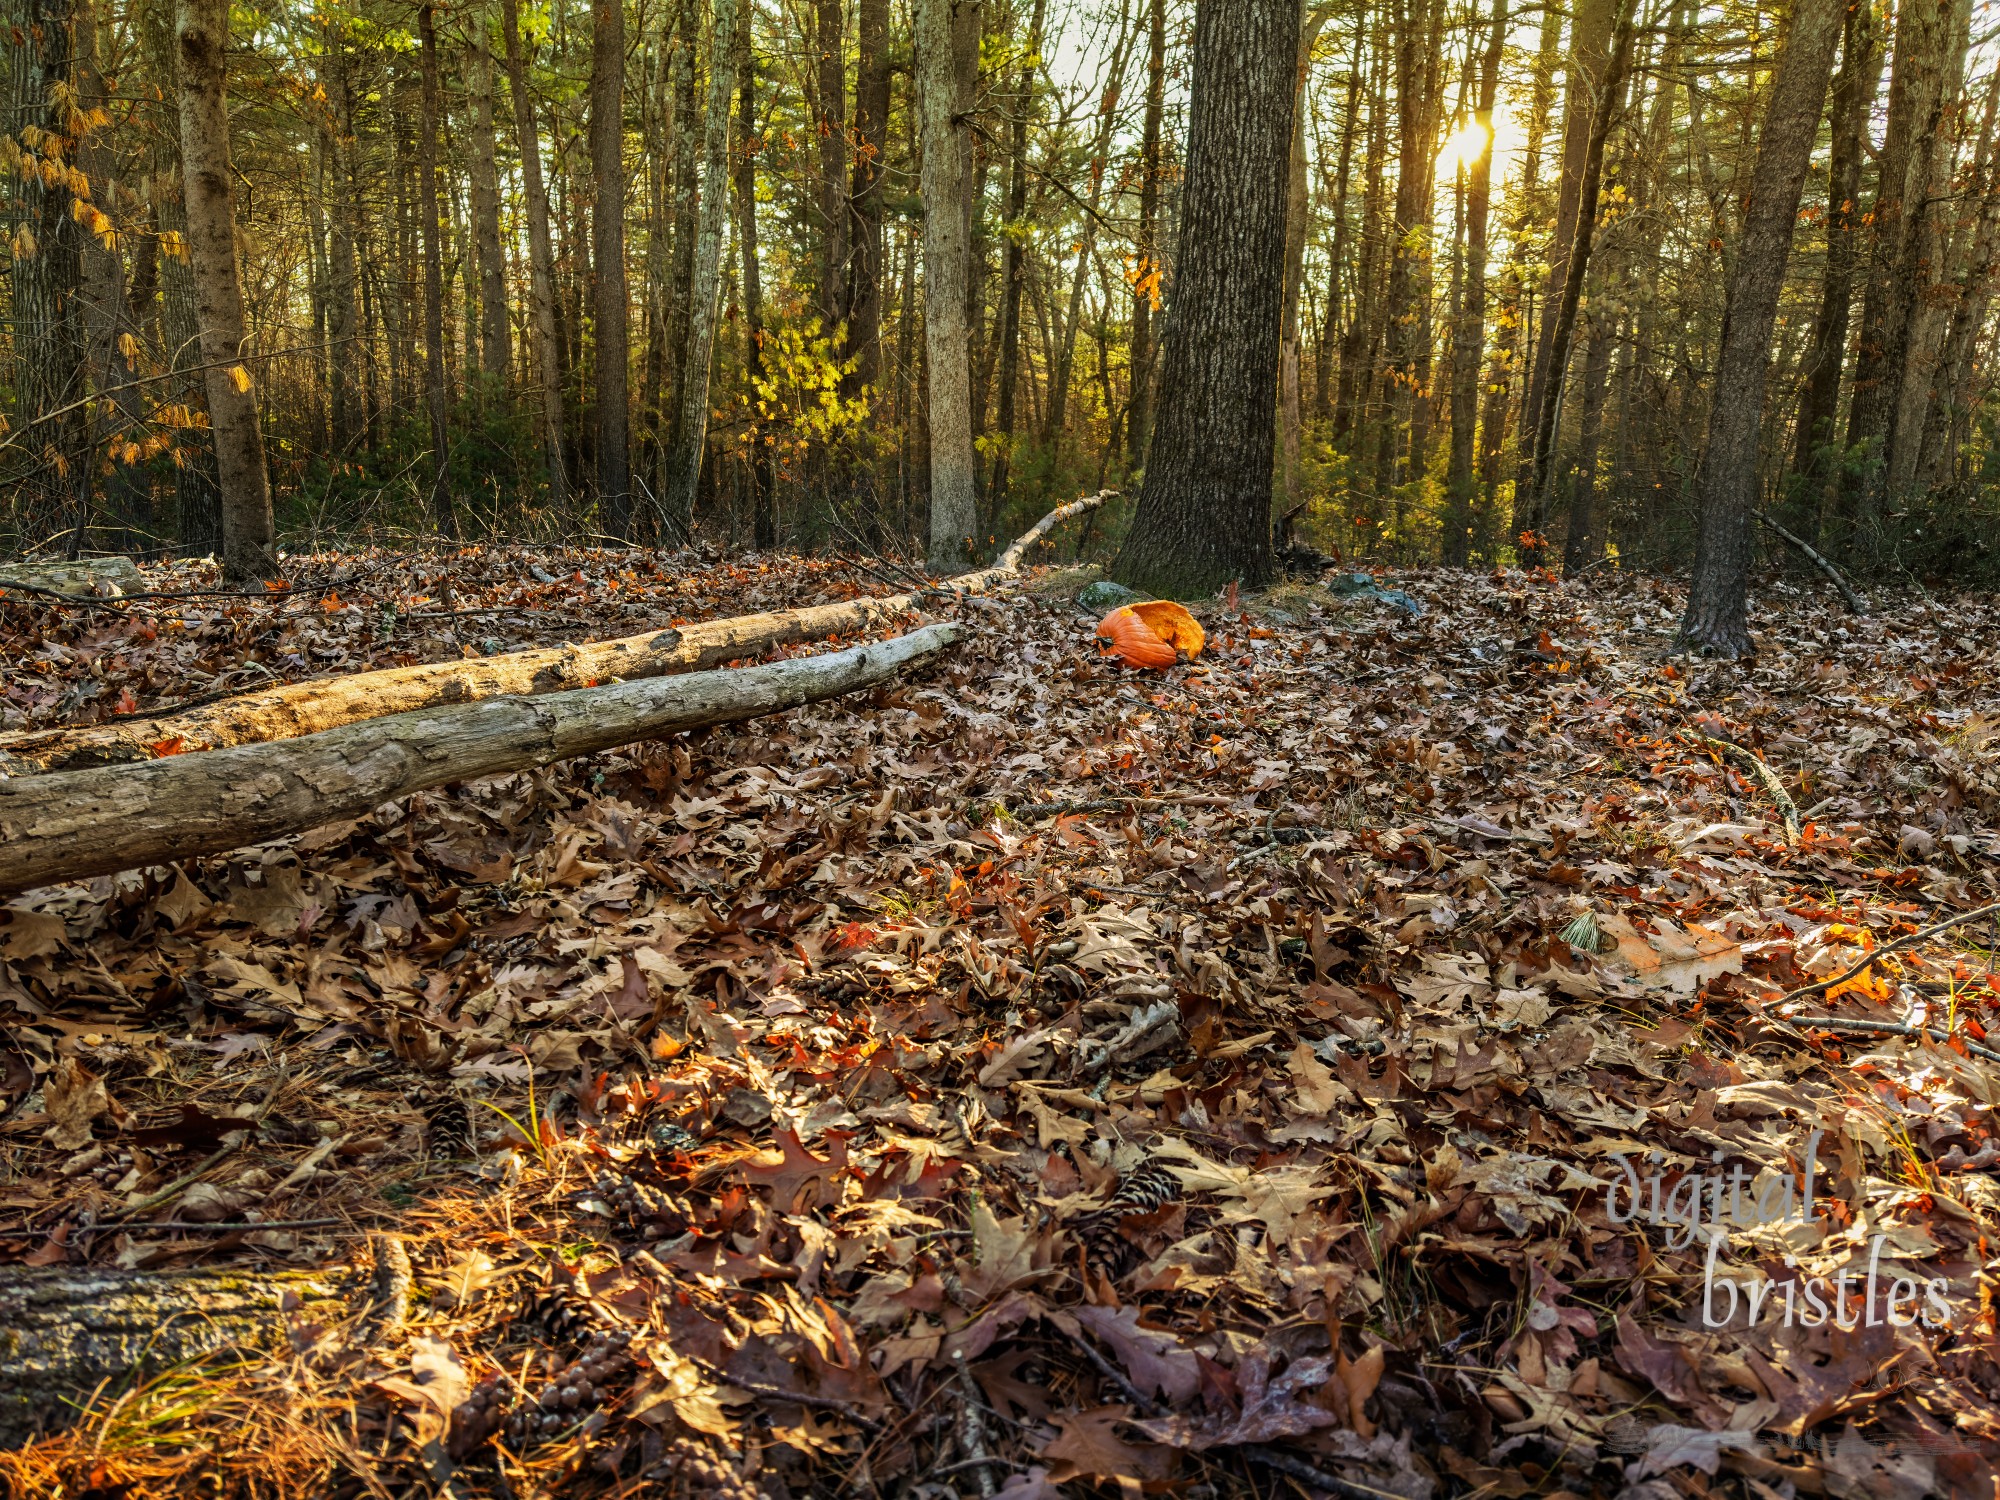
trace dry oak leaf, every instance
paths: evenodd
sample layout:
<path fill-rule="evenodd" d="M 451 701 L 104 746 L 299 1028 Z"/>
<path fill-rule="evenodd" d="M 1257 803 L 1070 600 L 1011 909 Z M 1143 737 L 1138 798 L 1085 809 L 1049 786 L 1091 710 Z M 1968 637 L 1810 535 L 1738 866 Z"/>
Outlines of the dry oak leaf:
<path fill-rule="evenodd" d="M 1080 1478 L 1131 1479 L 1158 1479 L 1166 1477 L 1172 1462 L 1171 1452 L 1154 1444 L 1138 1447 L 1119 1438 L 1112 1429 L 1130 1417 L 1130 1408 L 1121 1404 L 1080 1412 L 1056 1414 L 1052 1419 L 1061 1434 L 1042 1449 L 1040 1456 L 1050 1462 L 1049 1478 L 1058 1483 Z"/>
<path fill-rule="evenodd" d="M 839 1203 L 843 1194 L 840 1179 L 849 1167 L 845 1140 L 834 1139 L 828 1158 L 815 1157 L 793 1130 L 781 1129 L 774 1133 L 779 1149 L 739 1162 L 739 1169 L 748 1182 L 771 1187 L 774 1207 L 781 1213 L 799 1213 Z"/>
<path fill-rule="evenodd" d="M 1743 970 L 1741 944 L 1699 923 L 1689 923 L 1685 931 L 1664 918 L 1651 918 L 1655 932 L 1642 933 L 1620 914 L 1598 914 L 1598 930 L 1616 940 L 1617 950 L 1609 959 L 1610 966 L 1629 975 L 1646 989 L 1670 988 L 1679 993 L 1692 993 L 1700 984 L 1719 975 Z"/>
<path fill-rule="evenodd" d="M 465 1368 L 448 1343 L 420 1335 L 413 1340 L 410 1377 L 384 1376 L 373 1382 L 378 1389 L 404 1398 L 418 1409 L 411 1415 L 420 1447 L 445 1436 L 451 1412 L 464 1400 L 472 1382 Z"/>
<path fill-rule="evenodd" d="M 87 1145 L 92 1137 L 92 1127 L 97 1118 L 111 1113 L 114 1108 L 104 1081 L 72 1057 L 59 1060 L 45 1090 L 45 1111 L 52 1122 L 43 1137 L 58 1150 L 73 1151 Z"/>

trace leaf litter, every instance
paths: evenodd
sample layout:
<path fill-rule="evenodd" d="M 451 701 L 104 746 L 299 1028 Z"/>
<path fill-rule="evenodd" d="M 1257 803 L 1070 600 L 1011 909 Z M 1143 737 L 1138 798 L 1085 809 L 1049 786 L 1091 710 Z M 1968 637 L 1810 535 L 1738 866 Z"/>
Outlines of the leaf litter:
<path fill-rule="evenodd" d="M 936 671 L 864 699 L 429 794 L 259 850 L 24 894 L 0 912 L 0 1005 L 6 1008 L 0 1255 L 30 1267 L 344 1275 L 356 1324 L 345 1333 L 294 1313 L 281 1353 L 233 1352 L 98 1394 L 74 1425 L 0 1458 L 19 1491 L 385 1494 L 1273 1494 L 1988 1495 L 2000 1446 L 1992 1300 L 1996 1078 L 1979 1047 L 1997 1001 L 1991 923 L 1953 927 L 1821 993 L 1787 998 L 1912 932 L 1992 901 L 1997 614 L 1991 601 L 1907 599 L 1858 621 L 1779 588 L 1762 656 L 1746 671 L 1668 656 L 1676 592 L 1644 577 L 1579 588 L 1513 573 L 1399 578 L 1420 614 L 1304 584 L 1198 609 L 1200 660 L 1139 673 L 1102 656 L 1073 571 L 978 606 L 973 641 Z M 869 569 L 844 562 L 475 550 L 302 559 L 288 597 L 146 601 L 83 613 L 10 599 L 1 731 L 87 722 L 277 680 L 493 651 L 876 591 Z M 1757 782 L 1715 738 L 1762 757 L 1806 810 L 1796 845 Z M 1811 1279 L 1847 1317 L 1779 1317 Z M 203 581 L 177 564 L 147 572 L 160 593 Z M 1812 1192 L 1811 1215 L 1739 1211 Z M 1929 1284 L 1944 1318 L 1902 1319 Z"/>

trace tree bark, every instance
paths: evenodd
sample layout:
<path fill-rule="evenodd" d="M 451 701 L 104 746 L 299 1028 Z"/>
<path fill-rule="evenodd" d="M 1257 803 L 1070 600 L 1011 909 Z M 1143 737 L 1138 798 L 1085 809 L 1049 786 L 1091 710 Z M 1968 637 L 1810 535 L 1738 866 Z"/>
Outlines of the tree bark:
<path fill-rule="evenodd" d="M 1835 467 L 1822 456 L 1835 437 L 1834 426 L 1851 316 L 1854 280 L 1859 261 L 1860 195 L 1868 120 L 1873 110 L 1881 66 L 1881 49 L 1875 45 L 1873 4 L 1868 0 L 1849 0 L 1844 27 L 1840 68 L 1834 80 L 1829 110 L 1832 139 L 1826 218 L 1827 248 L 1821 295 L 1803 365 L 1803 379 L 1794 433 L 1792 521 L 1812 540 L 1818 538 L 1824 477 Z"/>
<path fill-rule="evenodd" d="M 1157 429 L 1132 530 L 1114 568 L 1118 580 L 1163 596 L 1208 594 L 1235 579 L 1256 587 L 1272 576 L 1270 512 L 1287 188 L 1300 8 L 1299 0 L 1198 0 L 1186 178 L 1179 254 L 1163 348 Z"/>
<path fill-rule="evenodd" d="M 358 298 L 360 282 L 356 226 L 362 212 L 355 183 L 353 107 L 346 28 L 339 21 L 329 21 L 324 32 L 325 57 L 322 67 L 329 122 L 325 149 L 333 180 L 330 245 L 330 266 L 331 418 L 333 442 L 338 457 L 346 457 L 367 428 L 366 413 L 358 377 L 362 368 Z"/>
<path fill-rule="evenodd" d="M 675 406 L 676 418 L 667 463 L 668 487 L 663 499 L 669 534 L 691 540 L 706 446 L 711 366 L 722 276 L 722 253 L 729 184 L 730 119 L 734 92 L 735 37 L 741 0 L 714 0 L 709 88 L 704 129 L 703 170 L 689 297 L 689 329 Z"/>
<path fill-rule="evenodd" d="M 434 523 L 442 536 L 457 535 L 455 512 L 449 486 L 450 444 L 443 316 L 442 222 L 438 190 L 438 135 L 442 113 L 434 4 L 426 0 L 418 8 L 421 79 L 421 113 L 418 132 L 419 214 L 424 273 L 425 358 L 424 393 L 432 446 L 430 500 Z"/>
<path fill-rule="evenodd" d="M 1927 198 L 1946 89 L 1945 62 L 1957 24 L 1961 0 L 1911 0 L 1897 7 L 1896 38 L 1884 139 L 1877 161 L 1877 189 L 1869 211 L 1873 237 L 1845 441 L 1848 450 L 1860 449 L 1861 467 L 1842 492 L 1842 509 L 1858 534 L 1849 539 L 1851 550 L 1871 554 L 1877 543 L 1892 423 L 1899 403 L 1917 291 L 1917 250 L 1928 213 Z"/>
<path fill-rule="evenodd" d="M 814 31 L 820 165 L 820 205 L 823 235 L 819 291 L 821 316 L 828 334 L 844 319 L 847 305 L 846 279 L 849 256 L 850 218 L 849 214 L 844 17 L 844 0 L 816 0 Z"/>
<path fill-rule="evenodd" d="M 762 147 L 756 113 L 756 65 L 749 24 L 737 28 L 736 61 L 740 79 L 737 165 L 734 184 L 739 216 L 738 240 L 742 266 L 742 292 L 746 326 L 746 373 L 751 384 L 752 412 L 748 437 L 752 446 L 750 467 L 755 489 L 753 500 L 753 541 L 761 551 L 776 548 L 778 538 L 775 481 L 765 432 L 756 414 L 762 394 L 758 387 L 765 374 L 763 347 L 765 334 L 758 246 L 755 166 Z"/>
<path fill-rule="evenodd" d="M 1286 515 L 1301 504 L 1303 424 L 1301 297 L 1310 205 L 1304 103 L 1313 50 L 1333 8 L 1322 2 L 1304 17 L 1299 40 L 1293 111 L 1293 137 L 1287 173 L 1287 214 L 1284 253 L 1284 281 L 1280 341 L 1280 471 Z"/>
<path fill-rule="evenodd" d="M 1126 459 L 1134 469 L 1144 464 L 1151 434 L 1153 405 L 1154 359 L 1152 317 L 1160 298 L 1162 269 L 1158 231 L 1166 68 L 1165 0 L 1149 0 L 1147 79 L 1141 139 L 1139 227 L 1130 349 L 1130 401 L 1126 437 Z M 1037 0 L 1035 36 L 1039 38 L 1044 0 Z M 1025 155 L 1025 121 L 1021 122 L 1020 153 Z"/>
<path fill-rule="evenodd" d="M 931 567 L 942 572 L 964 563 L 977 529 L 967 296 L 970 274 L 971 102 L 960 61 L 961 37 L 969 29 L 975 37 L 980 0 L 917 0 L 917 54 L 923 141 L 921 179 L 924 202 L 924 308 L 927 372 L 930 478 L 928 555 Z"/>
<path fill-rule="evenodd" d="M 180 121 L 189 253 L 221 499 L 224 578 L 230 582 L 280 578 L 268 472 L 252 378 L 245 364 L 247 339 L 236 243 L 235 207 L 225 87 L 228 16 L 227 0 L 179 0 L 176 13 L 180 80 Z"/>
<path fill-rule="evenodd" d="M 521 698 L 509 697 L 376 719 L 277 744 L 256 744 L 123 766 L 0 781 L 0 892 L 16 891 L 243 847 L 364 814 L 381 803 L 452 782 L 508 774 L 673 733 L 750 719 L 874 686 L 952 646 L 964 632 L 955 624 L 933 624 L 889 641 L 754 667 Z"/>
<path fill-rule="evenodd" d="M 1480 365 L 1483 359 L 1489 219 L 1493 155 L 1493 112 L 1497 95 L 1498 73 L 1507 27 L 1508 0 L 1494 0 L 1491 31 L 1481 65 L 1473 120 L 1487 131 L 1486 143 L 1470 170 L 1466 202 L 1466 227 L 1463 300 L 1452 336 L 1450 398 L 1451 440 L 1446 482 L 1448 508 L 1443 534 L 1442 560 L 1450 566 L 1464 566 L 1469 556 L 1477 482 L 1474 470 Z"/>
<path fill-rule="evenodd" d="M 503 395 L 511 379 L 511 336 L 506 293 L 506 270 L 499 219 L 499 186 L 493 106 L 494 68 L 484 17 L 475 12 L 466 17 L 470 35 L 467 84 L 473 106 L 471 157 L 473 235 L 477 252 L 480 318 L 479 369 Z"/>
<path fill-rule="evenodd" d="M 86 1397 L 103 1388 L 118 1386 L 133 1373 L 166 1370 L 226 1349 L 282 1349 L 293 1314 L 334 1323 L 352 1315 L 326 1277 L 310 1272 L 254 1273 L 236 1270 L 176 1272 L 0 1268 L 0 1323 L 8 1333 L 0 1356 L 0 1447 L 15 1448 L 76 1418 L 79 1407 L 63 1397 Z"/>
<path fill-rule="evenodd" d="M 606 530 L 615 537 L 629 537 L 631 526 L 631 484 L 629 442 L 629 294 L 625 252 L 624 84 L 625 37 L 623 0 L 593 0 L 593 61 L 591 91 L 590 140 L 595 188 L 593 247 L 596 372 L 596 461 L 599 508 Z"/>
<path fill-rule="evenodd" d="M 884 272 L 883 183 L 891 101 L 891 58 L 889 54 L 889 0 L 858 0 L 857 19 L 858 60 L 852 121 L 854 149 L 851 195 L 851 260 L 849 265 L 847 327 L 843 356 L 855 360 L 855 368 L 843 381 L 843 393 L 851 397 L 879 382 L 882 369 L 881 334 Z"/>
<path fill-rule="evenodd" d="M 701 0 L 680 0 L 677 38 L 672 66 L 676 121 L 676 141 L 672 168 L 674 211 L 673 254 L 668 276 L 668 305 L 665 311 L 667 360 L 684 359 L 690 322 L 701 187 L 701 156 L 706 136 L 697 126 L 696 66 L 701 29 Z M 671 438 L 680 420 L 684 371 L 674 368 L 671 394 L 664 413 L 652 483 L 656 497 L 667 495 Z"/>
<path fill-rule="evenodd" d="M 1521 533 L 1540 538 L 1546 523 L 1547 502 L 1563 376 L 1567 366 L 1577 312 L 1593 246 L 1604 152 L 1632 49 L 1634 0 L 1622 0 L 1609 58 L 1599 83 L 1596 109 L 1586 146 L 1579 185 L 1577 216 L 1560 295 L 1547 324 L 1547 378 L 1536 419 L 1530 474 L 1529 509 Z M 1539 558 L 1546 544 L 1523 544 L 1524 558 Z"/>
<path fill-rule="evenodd" d="M 1753 555 L 1752 518 L 1757 507 L 1760 427 L 1768 370 L 1767 352 L 1785 276 L 1801 196 L 1843 22 L 1844 0 L 1799 0 L 1778 64 L 1757 150 L 1743 226 L 1732 268 L 1706 444 L 1696 479 L 1701 509 L 1693 578 L 1679 637 L 1683 644 L 1708 654 L 1734 659 L 1752 652 L 1747 623 L 1748 574 Z"/>
<path fill-rule="evenodd" d="M 527 82 L 526 61 L 519 31 L 517 0 L 501 0 L 504 49 L 521 163 L 530 260 L 530 318 L 541 397 L 541 430 L 551 502 L 560 507 L 566 502 L 570 490 L 565 452 L 562 378 L 563 360 L 557 327 L 554 258 L 534 101 Z"/>
<path fill-rule="evenodd" d="M 1008 174 L 999 317 L 999 364 L 996 419 L 1000 444 L 989 481 L 990 511 L 996 515 L 1006 501 L 1010 480 L 1013 443 L 1017 432 L 1017 398 L 1020 364 L 1020 316 L 1026 269 L 1024 222 L 1028 207 L 1027 158 L 1029 118 L 1035 96 L 1035 80 L 1046 17 L 1047 0 L 1035 0 L 1026 48 L 1017 76 L 1009 129 Z M 1133 340 L 1134 414 L 1138 412 L 1145 292 L 1141 291 L 1135 317 Z M 1142 223 L 1146 220 L 1145 195 L 1149 189 L 1142 186 Z M 1148 232 L 1142 227 L 1142 244 Z"/>

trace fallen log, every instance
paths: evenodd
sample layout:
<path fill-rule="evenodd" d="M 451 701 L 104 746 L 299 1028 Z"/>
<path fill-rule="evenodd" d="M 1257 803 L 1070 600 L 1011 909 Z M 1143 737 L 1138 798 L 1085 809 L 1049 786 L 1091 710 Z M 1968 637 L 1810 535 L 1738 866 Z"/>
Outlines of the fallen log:
<path fill-rule="evenodd" d="M 116 766 L 0 780 L 0 892 L 15 891 L 252 845 L 367 812 L 383 802 L 448 783 L 509 773 L 672 733 L 752 718 L 874 686 L 944 650 L 961 638 L 961 626 L 933 624 L 891 640 L 753 667 L 526 697 L 503 697 L 363 721 L 299 738 Z"/>
<path fill-rule="evenodd" d="M 20 589 L 26 592 L 88 599 L 125 596 L 144 589 L 144 580 L 132 558 L 124 556 L 68 560 L 29 560 L 0 564 L 0 590 Z"/>
<path fill-rule="evenodd" d="M 118 1398 L 128 1377 L 161 1371 L 230 1349 L 282 1349 L 290 1318 L 331 1323 L 351 1315 L 325 1277 L 298 1271 L 263 1275 L 239 1271 L 158 1272 L 0 1267 L 0 1448 L 11 1448 L 68 1425 L 93 1393 L 104 1387 L 103 1404 Z"/>
<path fill-rule="evenodd" d="M 538 695 L 606 683 L 691 673 L 788 645 L 873 628 L 913 611 L 924 599 L 981 593 L 1017 576 L 1028 550 L 1062 522 L 1100 506 L 1112 492 L 1105 491 L 1055 509 L 1003 552 L 993 566 L 928 589 L 706 622 L 610 640 L 332 677 L 252 691 L 174 714 L 78 727 L 0 735 L 0 774 L 22 775 L 139 762 L 185 753 L 293 738 L 388 715 L 512 695 Z"/>

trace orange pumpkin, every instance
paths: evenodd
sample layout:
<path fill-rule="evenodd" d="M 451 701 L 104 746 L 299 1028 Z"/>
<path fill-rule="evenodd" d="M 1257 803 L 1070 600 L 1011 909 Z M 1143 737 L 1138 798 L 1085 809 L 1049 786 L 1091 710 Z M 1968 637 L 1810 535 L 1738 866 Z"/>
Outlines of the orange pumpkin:
<path fill-rule="evenodd" d="M 1165 600 L 1122 607 L 1108 614 L 1099 624 L 1096 635 L 1109 641 L 1109 652 L 1133 667 L 1157 670 L 1172 666 L 1177 660 L 1177 648 L 1186 649 L 1190 656 L 1198 654 L 1206 641 L 1200 626 L 1184 608 Z"/>

